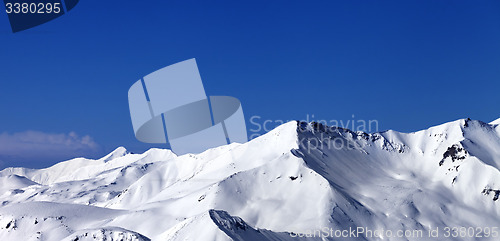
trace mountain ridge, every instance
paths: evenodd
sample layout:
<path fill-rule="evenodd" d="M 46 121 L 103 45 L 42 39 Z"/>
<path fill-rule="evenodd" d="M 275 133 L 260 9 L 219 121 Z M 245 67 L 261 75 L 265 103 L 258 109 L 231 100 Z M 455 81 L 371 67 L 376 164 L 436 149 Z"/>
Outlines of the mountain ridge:
<path fill-rule="evenodd" d="M 253 240 L 257 237 L 264 240 L 330 240 L 337 239 L 316 231 L 321 229 L 344 230 L 360 227 L 389 230 L 422 230 L 426 232 L 434 228 L 443 229 L 448 226 L 499 226 L 500 204 L 497 200 L 500 193 L 499 153 L 500 147 L 500 127 L 493 122 L 489 124 L 469 119 L 461 119 L 416 132 L 404 133 L 389 131 L 369 134 L 336 127 L 328 127 L 318 123 L 289 122 L 245 144 L 233 144 L 208 150 L 202 153 L 178 156 L 168 150 L 152 149 L 142 154 L 130 154 L 122 146 L 99 160 L 79 158 L 60 163 L 45 169 L 8 168 L 0 171 L 0 181 L 6 187 L 0 190 L 0 240 L 28 239 L 39 232 L 41 240 L 58 240 L 53 238 L 80 237 L 86 233 L 112 240 L 119 236 L 148 240 L 183 240 L 187 238 L 197 240 Z M 105 216 L 92 211 L 82 217 L 66 214 L 60 209 L 65 205 L 74 205 L 71 209 L 79 210 L 85 206 L 109 209 L 113 215 Z M 42 201 L 52 213 L 23 212 Z M 365 234 L 357 237 L 345 237 L 340 240 L 378 240 Z M 295 237 L 299 234 L 319 234 L 306 237 Z M 37 220 L 38 224 L 23 222 L 27 219 Z M 389 240 L 401 240 L 403 237 L 385 237 Z M 74 220 L 88 220 L 77 226 Z M 409 240 L 426 240 L 424 236 Z M 471 240 L 470 236 L 455 240 Z M 17 223 L 15 231 L 10 224 Z M 38 220 L 50 220 L 46 224 Z M 58 222 L 64 226 L 54 226 Z M 483 240 L 496 240 L 491 237 Z"/>

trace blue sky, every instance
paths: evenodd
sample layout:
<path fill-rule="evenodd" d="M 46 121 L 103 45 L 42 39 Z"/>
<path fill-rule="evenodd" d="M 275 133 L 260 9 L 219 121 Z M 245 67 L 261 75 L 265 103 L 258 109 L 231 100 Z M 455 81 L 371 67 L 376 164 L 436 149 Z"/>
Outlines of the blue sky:
<path fill-rule="evenodd" d="M 119 146 L 125 146 L 129 151 L 140 152 L 162 145 L 149 145 L 138 142 L 134 137 L 129 114 L 127 96 L 128 88 L 141 77 L 165 66 L 196 57 L 207 95 L 231 95 L 241 100 L 246 118 L 257 115 L 272 120 L 303 119 L 312 114 L 319 120 L 351 120 L 378 120 L 380 130 L 392 129 L 407 132 L 415 131 L 446 122 L 467 117 L 488 122 L 500 117 L 498 93 L 500 88 L 500 1 L 275 1 L 250 1 L 243 3 L 232 1 L 150 1 L 146 2 L 82 0 L 72 11 L 56 20 L 16 34 L 12 33 L 2 6 L 0 20 L 0 41 L 2 48 L 0 55 L 0 144 L 4 143 L 4 148 L 0 148 L 0 167 L 11 166 L 43 167 L 74 156 L 99 157 Z M 41 142 L 27 145 L 25 140 L 31 137 Z"/>

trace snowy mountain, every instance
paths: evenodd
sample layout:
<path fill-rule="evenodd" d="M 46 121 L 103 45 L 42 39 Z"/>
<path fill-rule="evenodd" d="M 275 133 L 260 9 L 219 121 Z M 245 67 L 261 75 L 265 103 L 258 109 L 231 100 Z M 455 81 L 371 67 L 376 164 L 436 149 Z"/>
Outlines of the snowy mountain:
<path fill-rule="evenodd" d="M 177 156 L 169 150 L 152 149 L 142 154 L 129 154 L 122 146 L 99 160 L 79 158 L 60 163 L 45 169 L 8 168 L 0 171 L 0 240 L 63 240 L 67 241 L 98 240 L 357 240 L 459 240 L 500 240 L 500 119 L 489 124 L 469 119 L 462 119 L 413 133 L 402 133 L 391 131 L 370 134 L 313 123 L 289 122 L 262 136 L 244 144 L 233 144 L 208 150 L 200 154 Z"/>

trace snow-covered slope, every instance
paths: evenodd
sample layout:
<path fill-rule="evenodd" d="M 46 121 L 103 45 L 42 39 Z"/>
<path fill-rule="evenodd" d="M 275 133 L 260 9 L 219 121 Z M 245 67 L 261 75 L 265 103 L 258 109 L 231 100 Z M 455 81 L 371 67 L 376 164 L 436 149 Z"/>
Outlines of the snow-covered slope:
<path fill-rule="evenodd" d="M 169 150 L 152 149 L 142 154 L 130 154 L 122 147 L 98 160 L 79 158 L 60 163 L 45 169 L 8 168 L 0 172 L 0 240 L 382 240 L 366 231 L 382 231 L 383 240 L 430 240 L 429 234 L 437 234 L 440 240 L 499 240 L 500 224 L 500 126 L 498 121 L 489 124 L 468 119 L 462 119 L 414 133 L 402 133 L 391 131 L 370 134 L 313 123 L 289 122 L 262 136 L 244 144 L 233 144 L 209 150 L 200 154 L 177 156 Z M 458 236 L 454 237 L 454 227 L 466 229 L 465 233 L 457 229 Z M 477 235 L 488 236 L 480 239 Z"/>

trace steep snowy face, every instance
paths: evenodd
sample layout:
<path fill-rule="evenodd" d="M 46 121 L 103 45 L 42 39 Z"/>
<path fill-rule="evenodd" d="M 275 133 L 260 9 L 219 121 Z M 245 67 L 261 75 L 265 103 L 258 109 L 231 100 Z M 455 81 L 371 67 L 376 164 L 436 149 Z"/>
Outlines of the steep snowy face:
<path fill-rule="evenodd" d="M 378 227 L 388 230 L 396 230 L 402 226 L 408 229 L 421 229 L 428 231 L 436 226 L 442 229 L 459 225 L 467 227 L 498 227 L 500 223 L 500 202 L 497 202 L 500 191 L 499 154 L 500 146 L 498 126 L 467 119 L 449 123 L 422 131 L 408 134 L 391 131 L 371 134 L 353 132 L 342 128 L 328 127 L 314 123 L 298 123 L 299 150 L 293 151 L 306 162 L 307 166 L 329 181 L 331 188 L 336 194 L 331 207 L 333 211 L 331 219 L 336 229 L 347 229 L 351 227 Z"/>
<path fill-rule="evenodd" d="M 428 233 L 438 228 L 441 240 L 447 240 L 445 232 L 446 227 L 489 228 L 490 236 L 480 240 L 498 240 L 490 231 L 495 227 L 500 227 L 500 171 L 500 126 L 494 122 L 489 124 L 468 119 L 455 121 L 414 133 L 402 133 L 391 131 L 370 134 L 313 123 L 289 122 L 262 136 L 244 144 L 233 144 L 208 150 L 200 154 L 177 156 L 169 150 L 152 149 L 142 154 L 129 154 L 123 147 L 98 160 L 79 158 L 60 163 L 45 169 L 8 168 L 0 172 L 0 240 L 266 240 L 381 240 L 366 233 L 337 238 L 334 232 L 362 228 L 366 230 L 422 231 L 422 236 L 408 237 L 393 237 L 385 235 L 383 240 L 429 240 Z M 452 240 L 475 240 L 475 237 L 461 236 Z"/>

